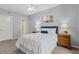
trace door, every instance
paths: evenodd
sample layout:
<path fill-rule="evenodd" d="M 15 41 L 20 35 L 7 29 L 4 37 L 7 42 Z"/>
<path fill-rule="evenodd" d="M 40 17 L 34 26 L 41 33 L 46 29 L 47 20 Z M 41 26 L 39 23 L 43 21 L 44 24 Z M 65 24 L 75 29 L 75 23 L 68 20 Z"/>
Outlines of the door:
<path fill-rule="evenodd" d="M 10 39 L 10 17 L 6 15 L 0 15 L 0 41 Z"/>
<path fill-rule="evenodd" d="M 28 32 L 28 19 L 27 18 L 23 18 L 21 21 L 21 35 L 27 34 Z"/>

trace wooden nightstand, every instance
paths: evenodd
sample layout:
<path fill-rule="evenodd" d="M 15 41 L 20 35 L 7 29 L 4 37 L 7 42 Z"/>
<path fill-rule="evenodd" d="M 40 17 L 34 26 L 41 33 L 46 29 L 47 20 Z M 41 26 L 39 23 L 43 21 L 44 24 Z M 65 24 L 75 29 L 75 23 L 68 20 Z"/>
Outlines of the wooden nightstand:
<path fill-rule="evenodd" d="M 58 34 L 58 44 L 59 46 L 63 46 L 68 48 L 71 49 L 71 36 L 68 34 Z"/>

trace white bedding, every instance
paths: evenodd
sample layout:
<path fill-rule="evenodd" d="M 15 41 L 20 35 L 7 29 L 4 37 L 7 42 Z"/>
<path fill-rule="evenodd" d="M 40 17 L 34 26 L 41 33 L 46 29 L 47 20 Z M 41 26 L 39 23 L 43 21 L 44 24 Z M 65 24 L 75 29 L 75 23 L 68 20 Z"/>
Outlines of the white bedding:
<path fill-rule="evenodd" d="M 25 53 L 27 53 L 30 54 L 28 53 L 35 54 L 48 54 L 52 53 L 53 49 L 57 46 L 57 35 L 55 34 L 51 35 L 39 33 L 33 33 L 31 34 L 26 34 L 19 38 L 19 40 L 17 40 L 16 44 L 17 48 L 21 50 Z"/>

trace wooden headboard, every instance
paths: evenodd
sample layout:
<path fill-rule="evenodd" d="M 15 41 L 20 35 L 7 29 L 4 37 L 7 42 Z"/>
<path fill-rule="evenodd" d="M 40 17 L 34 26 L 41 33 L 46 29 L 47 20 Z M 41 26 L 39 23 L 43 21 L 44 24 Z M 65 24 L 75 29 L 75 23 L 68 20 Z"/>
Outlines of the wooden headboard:
<path fill-rule="evenodd" d="M 40 28 L 55 28 L 56 30 L 56 34 L 58 34 L 58 26 L 43 26 Z"/>

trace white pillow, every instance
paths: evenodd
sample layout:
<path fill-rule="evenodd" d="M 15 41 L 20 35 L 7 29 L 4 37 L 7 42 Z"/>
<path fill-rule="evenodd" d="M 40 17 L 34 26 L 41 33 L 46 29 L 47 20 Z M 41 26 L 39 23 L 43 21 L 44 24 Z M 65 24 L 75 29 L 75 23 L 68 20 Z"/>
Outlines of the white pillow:
<path fill-rule="evenodd" d="M 48 34 L 56 34 L 56 29 L 49 29 L 48 32 Z"/>

